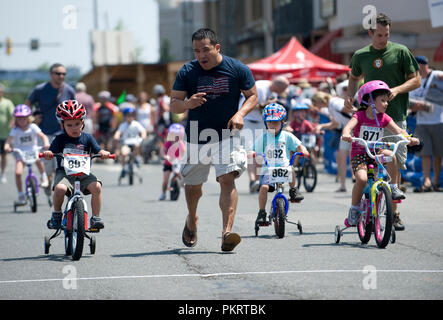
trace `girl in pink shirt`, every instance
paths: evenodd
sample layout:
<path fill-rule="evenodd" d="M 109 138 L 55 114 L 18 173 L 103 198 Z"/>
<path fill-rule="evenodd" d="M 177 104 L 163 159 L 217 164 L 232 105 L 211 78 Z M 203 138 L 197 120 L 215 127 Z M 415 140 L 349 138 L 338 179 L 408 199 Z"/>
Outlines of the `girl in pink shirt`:
<path fill-rule="evenodd" d="M 367 165 L 372 163 L 376 165 L 373 159 L 368 156 L 364 147 L 357 142 L 352 142 L 351 136 L 351 131 L 353 131 L 353 136 L 369 141 L 376 141 L 382 139 L 385 127 L 395 134 L 399 134 L 408 135 L 406 131 L 397 126 L 390 116 L 385 114 L 388 104 L 391 92 L 388 85 L 382 81 L 375 80 L 367 83 L 362 86 L 358 93 L 358 101 L 361 107 L 353 116 L 343 129 L 341 139 L 352 143 L 351 152 L 351 162 L 356 180 L 352 192 L 352 203 L 348 217 L 348 223 L 355 226 L 359 215 L 359 204 L 363 194 L 367 181 Z M 395 156 L 393 161 L 386 164 L 386 168 L 392 180 L 396 182 L 397 168 Z M 403 199 L 406 198 L 396 184 L 391 184 L 392 199 Z M 418 138 L 408 138 L 412 144 L 419 144 Z M 392 152 L 388 150 L 379 151 L 386 156 L 391 156 Z"/>

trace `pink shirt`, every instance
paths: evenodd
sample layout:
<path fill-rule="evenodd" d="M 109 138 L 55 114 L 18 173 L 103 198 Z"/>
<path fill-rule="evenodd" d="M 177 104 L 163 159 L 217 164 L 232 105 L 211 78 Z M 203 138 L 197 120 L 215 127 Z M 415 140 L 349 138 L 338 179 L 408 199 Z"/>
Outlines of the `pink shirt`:
<path fill-rule="evenodd" d="M 183 156 L 185 152 L 186 148 L 185 143 L 181 140 L 176 142 L 174 141 L 166 141 L 164 144 L 164 148 L 165 154 L 169 156 L 171 160 L 176 159 L 181 159 Z M 172 166 L 172 163 L 166 160 L 164 162 L 165 165 L 169 165 Z"/>
<path fill-rule="evenodd" d="M 359 111 L 352 116 L 358 120 L 357 124 L 353 130 L 353 136 L 369 141 L 376 141 L 382 138 L 384 133 L 384 129 L 393 119 L 385 113 L 381 113 L 377 114 L 377 118 L 379 122 L 380 126 L 377 126 L 376 120 L 368 118 L 365 110 Z M 362 154 L 366 154 L 365 147 L 360 145 L 358 142 L 353 142 L 351 150 L 351 159 L 357 155 Z"/>

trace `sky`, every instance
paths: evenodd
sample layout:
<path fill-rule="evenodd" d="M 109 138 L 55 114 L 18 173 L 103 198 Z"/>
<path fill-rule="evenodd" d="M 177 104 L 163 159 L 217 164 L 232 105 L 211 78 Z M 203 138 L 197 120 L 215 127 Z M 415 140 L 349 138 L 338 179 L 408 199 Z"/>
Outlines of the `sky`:
<path fill-rule="evenodd" d="M 87 73 L 91 68 L 91 54 L 90 33 L 94 27 L 93 0 L 0 0 L 0 11 L 2 15 L 0 22 L 0 42 L 4 43 L 0 49 L 0 69 L 14 70 L 34 69 L 44 64 L 59 62 L 67 66 L 78 66 L 82 74 Z M 158 5 L 155 0 L 97 0 L 97 21 L 99 30 L 113 30 L 121 22 L 124 31 L 131 31 L 133 35 L 135 46 L 141 48 L 140 62 L 149 63 L 157 63 L 159 56 Z M 37 51 L 30 51 L 29 41 L 35 38 L 39 39 L 41 46 Z M 5 42 L 8 37 L 13 41 L 12 55 L 6 55 Z"/>

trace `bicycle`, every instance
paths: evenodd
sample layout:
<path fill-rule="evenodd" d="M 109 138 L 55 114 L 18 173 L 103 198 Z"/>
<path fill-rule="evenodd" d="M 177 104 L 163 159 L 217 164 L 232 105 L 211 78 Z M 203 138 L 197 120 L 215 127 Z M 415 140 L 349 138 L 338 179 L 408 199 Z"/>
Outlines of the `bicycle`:
<path fill-rule="evenodd" d="M 31 211 L 33 213 L 37 212 L 37 197 L 39 193 L 39 185 L 37 177 L 34 174 L 32 170 L 32 165 L 37 161 L 38 157 L 38 153 L 41 148 L 39 147 L 35 147 L 30 150 L 23 150 L 15 148 L 11 151 L 19 154 L 22 160 L 28 168 L 28 173 L 25 179 L 25 197 L 26 201 L 24 204 L 20 204 L 14 201 L 14 212 L 17 212 L 17 206 L 24 206 L 29 203 Z"/>
<path fill-rule="evenodd" d="M 304 187 L 307 192 L 313 192 L 316 186 L 317 182 L 317 171 L 311 157 L 307 158 L 303 158 L 296 164 L 295 169 L 297 181 L 297 188 L 300 188 L 302 179 L 303 177 L 303 183 Z M 303 134 L 301 137 L 302 144 L 307 148 L 310 154 L 316 145 L 316 134 Z"/>
<path fill-rule="evenodd" d="M 82 257 L 83 251 L 84 239 L 86 238 L 90 241 L 89 245 L 91 254 L 95 254 L 96 246 L 96 238 L 87 234 L 90 233 L 97 233 L 101 230 L 88 228 L 88 221 L 87 204 L 80 190 L 80 177 L 84 175 L 89 175 L 91 170 L 91 160 L 102 156 L 99 154 L 67 154 L 57 153 L 52 155 L 63 160 L 63 166 L 67 175 L 75 178 L 74 183 L 74 192 L 68 198 L 65 208 L 61 225 L 51 237 L 44 236 L 44 253 L 49 255 L 49 249 L 51 245 L 51 240 L 57 237 L 63 230 L 64 234 L 65 250 L 66 255 L 71 256 L 74 261 L 78 260 Z M 115 155 L 113 154 L 108 157 L 115 160 Z M 44 157 L 41 152 L 38 157 Z"/>
<path fill-rule="evenodd" d="M 124 140 L 122 149 L 122 153 L 129 156 L 128 157 L 125 168 L 123 167 L 120 175 L 118 180 L 118 184 L 121 185 L 121 181 L 127 174 L 128 180 L 129 185 L 133 185 L 134 180 L 134 176 L 137 176 L 139 180 L 139 184 L 143 182 L 142 178 L 135 169 L 135 166 L 139 165 L 139 163 L 136 164 L 136 160 L 134 156 L 134 151 L 135 145 L 140 144 L 142 139 L 139 137 L 132 137 Z"/>
<path fill-rule="evenodd" d="M 353 141 L 361 142 L 365 147 L 367 154 L 377 162 L 377 171 L 372 164 L 368 165 L 368 181 L 363 193 L 360 203 L 360 214 L 357 220 L 356 226 L 359 237 L 362 244 L 368 244 L 373 231 L 376 243 L 379 248 L 385 248 L 389 242 L 395 243 L 396 239 L 396 235 L 393 226 L 393 203 L 390 186 L 389 187 L 390 177 L 385 180 L 385 169 L 383 164 L 387 162 L 391 162 L 400 144 L 410 143 L 403 135 L 395 135 L 403 139 L 395 143 L 385 142 L 379 141 L 387 137 L 374 141 L 369 141 L 359 138 L 352 138 Z M 344 229 L 337 225 L 334 233 L 335 243 L 339 243 L 344 230 L 353 227 L 348 222 L 346 217 L 344 224 Z M 393 152 L 391 156 L 379 155 L 376 154 L 376 149 L 387 149 Z M 372 147 L 374 153 L 370 152 Z M 401 202 L 400 199 L 395 202 Z"/>
<path fill-rule="evenodd" d="M 288 220 L 287 215 L 289 208 L 289 202 L 283 193 L 283 189 L 284 183 L 288 183 L 292 181 L 293 163 L 296 156 L 303 156 L 302 152 L 297 152 L 292 155 L 289 166 L 285 167 L 270 167 L 265 154 L 256 154 L 262 157 L 269 173 L 269 183 L 275 183 L 275 194 L 271 203 L 269 218 L 267 222 L 263 224 L 255 223 L 255 235 L 258 236 L 258 232 L 261 226 L 268 226 L 274 223 L 274 229 L 278 238 L 283 238 L 285 234 L 285 222 L 296 225 L 300 234 L 303 234 L 301 221 L 299 219 L 296 223 Z"/>
<path fill-rule="evenodd" d="M 170 198 L 173 202 L 174 201 L 178 200 L 180 194 L 180 190 L 182 183 L 182 177 L 180 173 L 181 164 L 179 160 L 175 159 L 172 163 L 172 176 L 170 180 L 170 189 L 169 187 L 170 193 Z"/>

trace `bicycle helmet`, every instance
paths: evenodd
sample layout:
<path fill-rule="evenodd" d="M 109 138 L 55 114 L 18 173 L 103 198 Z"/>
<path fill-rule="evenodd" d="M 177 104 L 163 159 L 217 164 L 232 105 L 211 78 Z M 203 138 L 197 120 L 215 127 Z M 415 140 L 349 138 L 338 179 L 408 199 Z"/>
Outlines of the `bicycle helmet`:
<path fill-rule="evenodd" d="M 264 108 L 263 113 L 263 120 L 266 125 L 266 122 L 275 121 L 284 121 L 287 115 L 286 110 L 281 104 L 275 103 L 271 103 Z"/>
<path fill-rule="evenodd" d="M 31 115 L 32 114 L 31 109 L 28 105 L 24 104 L 18 104 L 14 109 L 13 113 L 14 117 L 27 117 Z"/>
<path fill-rule="evenodd" d="M 134 114 L 135 114 L 136 111 L 134 107 L 125 107 L 122 111 L 123 115 Z"/>
<path fill-rule="evenodd" d="M 369 106 L 372 106 L 372 112 L 376 121 L 378 127 L 380 125 L 378 119 L 376 115 L 376 111 L 375 104 L 373 97 L 373 93 L 376 91 L 381 90 L 387 91 L 388 94 L 392 93 L 391 92 L 389 86 L 384 82 L 380 80 L 374 80 L 368 82 L 361 86 L 361 87 L 358 92 L 357 100 L 360 106 L 362 104 Z M 367 95 L 369 95 L 369 101 L 366 101 L 362 99 Z"/>
<path fill-rule="evenodd" d="M 306 103 L 302 102 L 297 102 L 293 104 L 292 105 L 291 109 L 294 111 L 307 110 L 309 110 L 309 106 Z"/>
<path fill-rule="evenodd" d="M 185 129 L 182 124 L 177 123 L 173 123 L 168 129 L 168 134 L 171 134 L 176 135 L 180 137 L 184 137 L 185 131 Z"/>
<path fill-rule="evenodd" d="M 70 120 L 80 120 L 85 118 L 86 114 L 86 110 L 83 104 L 80 103 L 76 100 L 65 100 L 57 106 L 56 111 L 56 116 L 59 121 Z"/>
<path fill-rule="evenodd" d="M 388 92 L 389 93 L 391 92 L 389 86 L 384 82 L 380 80 L 375 80 L 366 83 L 362 85 L 358 92 L 358 98 L 357 96 L 358 104 L 361 105 L 361 103 L 368 105 L 372 105 L 374 104 L 372 96 L 372 93 L 377 90 L 384 90 Z M 369 94 L 370 99 L 370 103 L 367 102 L 363 100 L 363 97 L 367 94 Z"/>

